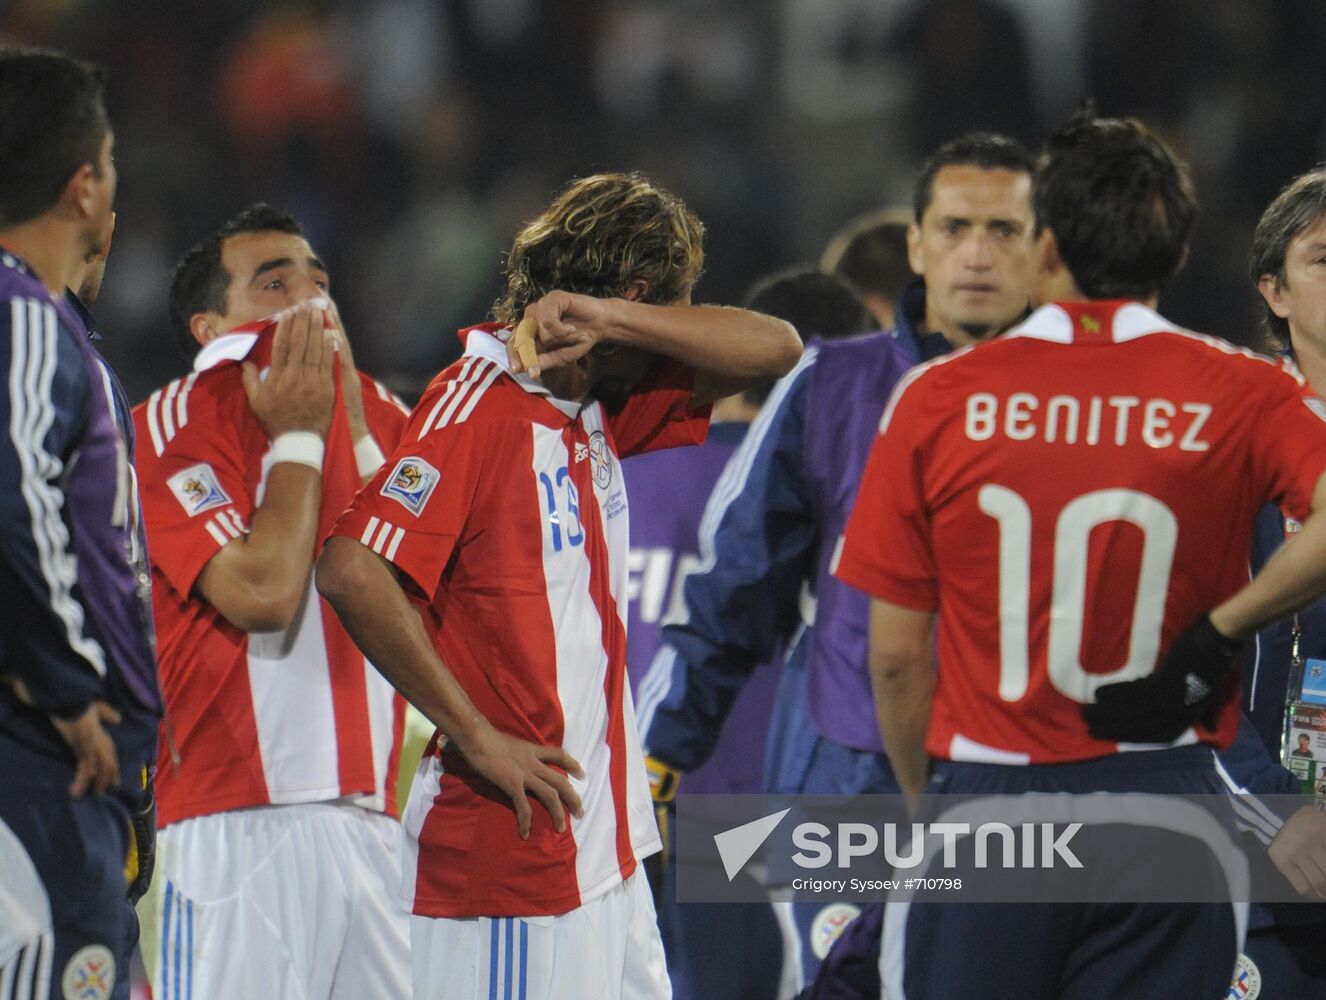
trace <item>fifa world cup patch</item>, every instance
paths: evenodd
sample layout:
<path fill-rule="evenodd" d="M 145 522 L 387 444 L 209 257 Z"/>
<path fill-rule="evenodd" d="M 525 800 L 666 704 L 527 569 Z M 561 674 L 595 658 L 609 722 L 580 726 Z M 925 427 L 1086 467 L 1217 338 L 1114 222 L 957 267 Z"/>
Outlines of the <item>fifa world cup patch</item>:
<path fill-rule="evenodd" d="M 440 473 L 427 462 L 418 457 L 405 457 L 398 462 L 380 491 L 382 495 L 396 500 L 417 516 L 422 510 L 440 479 Z"/>
<path fill-rule="evenodd" d="M 65 965 L 61 978 L 62 997 L 66 1000 L 109 1000 L 116 980 L 116 963 L 110 950 L 104 945 L 94 944 L 83 947 L 74 953 Z"/>
<path fill-rule="evenodd" d="M 211 466 L 205 462 L 183 470 L 168 478 L 167 483 L 190 517 L 231 503 L 231 499 L 220 485 L 217 477 Z"/>

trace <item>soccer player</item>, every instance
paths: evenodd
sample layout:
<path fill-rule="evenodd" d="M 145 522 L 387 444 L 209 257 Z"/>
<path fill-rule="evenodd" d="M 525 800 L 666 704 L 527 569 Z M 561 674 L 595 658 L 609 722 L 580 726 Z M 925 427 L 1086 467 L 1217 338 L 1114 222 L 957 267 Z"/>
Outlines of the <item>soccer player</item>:
<path fill-rule="evenodd" d="M 636 506 L 631 521 L 628 660 L 633 695 L 660 645 L 662 623 L 683 614 L 680 595 L 685 578 L 700 566 L 712 543 L 712 520 L 705 518 L 715 484 L 774 386 L 772 379 L 715 403 L 708 438 L 699 448 L 662 450 L 624 462 L 627 489 Z M 651 869 L 661 931 L 675 998 L 716 1000 L 775 995 L 784 971 L 777 960 L 781 947 L 779 929 L 769 904 L 677 904 L 674 866 L 675 842 L 665 836 L 662 871 Z M 738 694 L 722 734 L 705 763 L 686 777 L 686 791 L 704 794 L 758 794 L 764 786 L 764 751 L 781 662 L 778 656 L 759 666 Z M 790 322 L 802 336 L 831 338 L 873 331 L 875 321 L 863 300 L 843 280 L 816 270 L 794 269 L 760 279 L 746 296 L 745 307 Z M 663 824 L 669 824 L 677 783 L 650 783 Z M 720 964 L 713 961 L 712 942 L 721 936 L 727 945 L 728 959 Z"/>
<path fill-rule="evenodd" d="M 992 336 L 1025 314 L 1032 262 L 1031 155 L 1012 140 L 984 133 L 961 137 L 935 151 L 916 180 L 908 239 L 912 268 L 923 278 L 903 295 L 897 328 L 877 335 L 809 346 L 796 370 L 779 385 L 715 491 L 713 559 L 685 582 L 685 618 L 664 627 L 664 643 L 643 684 L 639 712 L 643 742 L 658 765 L 687 773 L 707 758 L 743 678 L 773 654 L 777 641 L 806 621 L 805 631 L 787 655 L 770 734 L 768 791 L 792 793 L 885 793 L 898 791 L 872 709 L 867 661 L 868 599 L 831 577 L 827 567 L 851 505 L 883 405 L 896 381 L 917 362 Z M 851 902 L 798 902 L 783 910 L 790 951 L 800 956 L 802 981 L 811 980 L 840 929 L 859 911 Z"/>
<path fill-rule="evenodd" d="M 142 803 L 142 773 L 155 755 L 160 703 L 146 584 L 134 563 L 136 506 L 125 441 L 116 425 L 111 386 L 87 340 L 87 330 L 64 296 L 109 237 L 116 176 L 100 71 L 56 53 L 12 50 L 0 53 L 0 350 L 6 374 L 0 416 L 7 431 L 1 444 L 4 642 L 0 658 L 0 953 L 0 992 L 14 996 L 127 996 L 129 981 L 123 961 L 138 931 L 126 899 L 126 860 L 132 861 L 129 814 Z"/>
<path fill-rule="evenodd" d="M 170 722 L 160 748 L 156 779 L 159 814 L 158 887 L 148 910 L 160 924 L 160 953 L 147 955 L 155 996 L 358 998 L 395 998 L 408 995 L 408 922 L 393 892 L 399 868 L 396 775 L 403 725 L 403 702 L 364 658 L 311 585 L 312 560 L 335 519 L 399 440 L 406 409 L 380 385 L 358 371 L 329 295 L 329 276 L 293 218 L 261 204 L 245 210 L 183 256 L 173 274 L 169 312 L 181 345 L 197 352 L 193 373 L 159 389 L 133 411 L 139 439 L 137 462 L 150 544 L 162 678 Z"/>
<path fill-rule="evenodd" d="M 1310 517 L 1300 535 L 1245 588 L 1252 517 L 1263 502 L 1278 501 L 1300 519 L 1326 501 L 1326 421 L 1296 370 L 1180 328 L 1153 311 L 1157 296 L 1182 263 L 1197 208 L 1186 172 L 1164 144 L 1134 120 L 1098 120 L 1084 113 L 1051 137 L 1032 186 L 1037 232 L 1033 316 L 1000 339 L 918 368 L 899 384 L 885 411 L 861 484 L 836 573 L 871 594 L 871 668 L 880 725 L 903 792 L 918 797 L 930 778 L 946 793 L 1096 792 L 1221 793 L 1212 747 L 1232 740 L 1239 716 L 1231 675 L 1237 640 L 1326 588 L 1326 518 Z M 1239 904 L 1040 904 L 1005 911 L 992 904 L 887 905 L 880 971 L 890 997 L 963 998 L 1014 972 L 1027 995 L 1217 997 L 1227 989 L 1242 934 Z M 937 674 L 933 631 L 939 607 Z M 931 799 L 922 820 L 944 807 Z"/>
<path fill-rule="evenodd" d="M 496 322 L 465 330 L 466 355 L 434 380 L 415 409 L 401 447 L 341 519 L 319 562 L 317 582 L 368 656 L 438 728 L 410 795 L 403 894 L 411 904 L 415 994 L 418 998 L 516 996 L 533 987 L 546 997 L 665 997 L 670 994 L 654 909 L 638 862 L 660 848 L 626 675 L 627 497 L 619 461 L 626 456 L 703 440 L 711 402 L 792 367 L 801 345 L 789 324 L 744 310 L 688 304 L 701 264 L 702 225 L 681 201 L 639 174 L 604 174 L 575 181 L 517 235 L 506 264 L 506 292 L 494 307 Z M 538 348 L 511 363 L 503 340 L 520 321 L 537 333 L 512 345 Z M 527 792 L 547 808 L 530 808 Z"/>
<path fill-rule="evenodd" d="M 1268 795 L 1269 813 L 1249 801 L 1248 826 L 1269 848 L 1270 858 L 1300 892 L 1320 897 L 1326 893 L 1326 814 L 1298 796 L 1303 783 L 1281 765 L 1286 702 L 1296 700 L 1299 692 L 1289 690 L 1296 658 L 1301 672 L 1326 663 L 1326 605 L 1319 601 L 1256 635 L 1256 656 L 1246 658 L 1242 679 L 1244 713 L 1234 745 L 1221 754 L 1224 776 L 1233 788 Z M 1317 278 L 1326 244 L 1326 170 L 1316 168 L 1291 181 L 1265 210 L 1254 234 L 1249 271 L 1263 298 L 1265 326 L 1283 352 L 1294 360 L 1318 395 L 1326 386 L 1326 286 Z M 1320 947 L 1326 919 L 1321 907 L 1275 904 L 1251 908 L 1248 939 L 1235 976 L 1257 979 L 1265 995 L 1310 995 L 1326 978 L 1326 952 Z M 1270 504 L 1258 513 L 1253 538 L 1253 566 L 1258 569 L 1291 533 L 1280 510 Z M 1313 756 L 1303 733 L 1290 749 L 1291 756 Z M 1280 806 L 1301 801 L 1297 810 Z"/>

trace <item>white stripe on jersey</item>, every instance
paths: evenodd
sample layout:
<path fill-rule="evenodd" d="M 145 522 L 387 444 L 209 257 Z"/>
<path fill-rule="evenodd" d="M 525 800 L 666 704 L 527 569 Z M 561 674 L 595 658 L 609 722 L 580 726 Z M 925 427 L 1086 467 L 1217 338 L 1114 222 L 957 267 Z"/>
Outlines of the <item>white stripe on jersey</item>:
<path fill-rule="evenodd" d="M 599 816 L 601 821 L 576 823 L 576 880 L 583 898 L 596 890 L 606 871 L 618 879 L 614 792 L 611 786 L 611 749 L 596 736 L 606 730 L 607 703 L 604 696 L 608 662 L 603 646 L 603 623 L 591 597 L 591 567 L 583 545 L 570 544 L 564 531 L 560 551 L 547 535 L 552 525 L 543 518 L 544 537 L 540 542 L 546 596 L 555 642 L 555 664 L 567 669 L 557 669 L 556 690 L 564 726 L 563 746 L 581 763 L 587 778 L 570 780 L 584 805 L 586 816 Z M 529 427 L 533 437 L 532 456 L 533 481 L 553 470 L 570 466 L 571 458 L 560 430 L 533 423 Z M 595 500 L 583 497 L 583 505 Z"/>
<path fill-rule="evenodd" d="M 436 427 L 446 426 L 453 422 L 461 405 L 465 404 L 463 411 L 455 423 L 463 422 L 473 409 L 478 400 L 500 373 L 501 369 L 492 361 L 485 359 L 479 359 L 479 364 L 475 369 L 467 383 L 455 396 L 439 418 Z"/>
<path fill-rule="evenodd" d="M 409 407 L 395 394 L 390 390 L 381 382 L 374 378 L 373 383 L 378 395 L 384 401 L 394 406 L 404 414 L 408 416 L 411 412 Z"/>
<path fill-rule="evenodd" d="M 163 454 L 165 447 L 188 423 L 188 396 L 199 374 L 194 373 L 186 377 L 176 379 L 151 394 L 146 408 L 149 431 L 155 453 L 159 456 Z"/>
<path fill-rule="evenodd" d="M 392 523 L 383 521 L 375 538 L 371 544 L 371 548 L 381 556 L 384 544 L 389 534 L 394 527 Z"/>
<path fill-rule="evenodd" d="M 1227 788 L 1227 793 L 1236 816 L 1236 822 L 1239 828 L 1251 833 L 1267 846 L 1278 834 L 1284 822 L 1244 786 L 1239 785 L 1225 767 L 1218 754 L 1213 751 L 1212 755 L 1218 775 Z"/>
<path fill-rule="evenodd" d="M 183 386 L 177 398 L 176 407 L 176 424 L 179 429 L 183 429 L 188 423 L 188 415 L 187 402 L 189 394 L 199 374 L 195 372 L 189 375 L 184 381 Z"/>
<path fill-rule="evenodd" d="M 213 521 L 209 519 L 204 525 L 210 536 L 217 542 L 218 546 L 223 546 L 227 544 L 230 539 Z"/>
<path fill-rule="evenodd" d="M 302 726 L 298 747 L 292 747 L 290 719 L 335 720 L 321 605 L 311 578 L 301 610 L 285 632 L 248 633 L 248 668 L 254 716 L 266 785 L 275 804 L 337 798 L 340 794 L 339 757 L 335 725 L 323 724 Z"/>
<path fill-rule="evenodd" d="M 441 395 L 421 427 L 416 439 L 422 439 L 431 429 L 440 411 L 467 381 L 473 369 L 480 359 L 476 356 L 471 356 L 466 360 L 456 378 L 452 381 Z"/>
<path fill-rule="evenodd" d="M 55 309 L 34 299 L 11 299 L 12 349 L 9 388 L 11 408 L 10 435 L 20 467 L 20 490 L 28 509 L 32 536 L 51 609 L 64 626 L 65 637 L 71 649 L 90 664 L 101 677 L 107 673 L 101 644 L 83 634 L 84 609 L 71 593 L 77 581 L 76 559 L 69 550 L 69 533 L 60 512 L 64 495 L 50 481 L 61 467 L 59 458 L 45 451 L 45 439 L 56 418 L 51 392 L 57 363 L 58 333 Z"/>
<path fill-rule="evenodd" d="M 161 388 L 151 392 L 146 409 L 148 428 L 156 456 L 160 456 L 164 453 L 165 442 L 161 432 L 157 415 L 157 409 L 162 393 Z"/>
<path fill-rule="evenodd" d="M 370 518 L 360 539 L 361 545 L 370 546 L 372 537 L 379 524 L 381 523 L 379 518 L 375 516 Z"/>
<path fill-rule="evenodd" d="M 384 554 L 382 553 L 388 561 L 394 561 L 399 546 L 405 534 L 405 529 L 399 526 L 392 535 L 388 546 Z"/>

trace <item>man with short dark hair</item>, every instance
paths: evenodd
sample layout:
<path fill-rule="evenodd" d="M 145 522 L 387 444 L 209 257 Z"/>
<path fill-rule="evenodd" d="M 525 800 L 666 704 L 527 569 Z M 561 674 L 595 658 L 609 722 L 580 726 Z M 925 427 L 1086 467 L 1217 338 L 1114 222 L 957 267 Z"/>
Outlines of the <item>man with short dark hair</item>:
<path fill-rule="evenodd" d="M 116 177 L 100 70 L 58 54 L 38 51 L 0 52 L 0 353 L 6 373 L 0 417 L 7 432 L 0 447 L 0 531 L 3 535 L 4 646 L 0 659 L 0 875 L 0 985 L 17 996 L 128 996 L 128 969 L 122 966 L 138 930 L 126 900 L 126 866 L 138 860 L 130 836 L 130 812 L 142 804 L 142 774 L 153 758 L 161 707 L 146 580 L 135 563 L 137 509 L 125 440 L 116 424 L 112 388 L 88 342 L 82 320 L 64 296 L 110 236 Z"/>
<path fill-rule="evenodd" d="M 912 215 L 908 208 L 899 207 L 870 212 L 855 218 L 833 237 L 821 255 L 820 269 L 845 281 L 864 299 L 880 330 L 893 328 L 896 308 L 905 290 L 917 278 L 909 263 L 907 234 Z"/>
<path fill-rule="evenodd" d="M 1247 558 L 1253 514 L 1262 503 L 1276 499 L 1301 518 L 1326 503 L 1326 413 L 1294 370 L 1173 325 L 1153 311 L 1157 296 L 1183 262 L 1197 208 L 1186 171 L 1162 142 L 1137 122 L 1081 115 L 1051 138 L 1035 174 L 1037 312 L 998 340 L 917 369 L 901 382 L 886 408 L 845 534 L 837 575 L 871 594 L 871 666 L 878 717 L 902 790 L 914 800 L 935 780 L 917 821 L 943 819 L 946 795 L 1011 795 L 1027 802 L 1028 819 L 1059 793 L 1129 792 L 1220 795 L 1212 749 L 1232 741 L 1239 717 L 1232 674 L 1239 639 L 1326 588 L 1326 518 L 1308 517 L 1300 536 L 1247 585 Z M 1204 1000 L 1227 991 L 1244 928 L 1247 904 L 1231 903 L 949 904 L 928 898 L 887 905 L 880 970 L 889 996 L 966 998 L 1016 970 L 1020 989 L 1037 996 L 1108 997 L 1127 992 Z M 1227 816 L 1179 832 L 1160 808 L 1143 816 L 1105 821 L 1182 838 L 1185 864 L 1218 857 L 1231 894 L 1239 891 Z M 1110 858 L 1111 872 L 1160 862 L 1149 847 Z"/>
<path fill-rule="evenodd" d="M 626 675 L 628 502 L 620 458 L 704 440 L 711 402 L 792 367 L 801 348 L 790 325 L 749 311 L 688 304 L 703 259 L 701 223 L 679 199 L 639 174 L 605 174 L 576 180 L 516 236 L 506 266 L 506 290 L 493 309 L 497 322 L 467 329 L 465 356 L 435 379 L 413 412 L 401 446 L 340 519 L 318 563 L 317 582 L 365 653 L 438 728 L 416 776 L 406 820 L 405 894 L 411 900 L 415 996 L 472 999 L 536 991 L 549 998 L 662 998 L 670 995 L 655 913 L 639 862 L 660 848 Z"/>
<path fill-rule="evenodd" d="M 873 336 L 809 345 L 798 368 L 780 383 L 720 481 L 706 520 L 713 524 L 712 555 L 685 583 L 685 616 L 664 628 L 664 643 L 640 688 L 639 709 L 642 738 L 660 770 L 692 771 L 708 757 L 737 691 L 756 666 L 770 659 L 779 643 L 796 635 L 787 656 L 770 733 L 766 782 L 770 791 L 818 793 L 897 791 L 871 703 L 866 643 L 868 601 L 832 577 L 828 568 L 885 401 L 897 380 L 916 363 L 996 334 L 1025 313 L 1032 261 L 1031 156 L 1020 145 L 1000 136 L 977 132 L 937 149 L 919 176 L 908 240 L 912 267 L 923 278 L 903 295 L 896 329 Z M 780 907 L 798 982 L 811 980 L 840 929 L 859 911 L 848 902 L 800 902 Z"/>
<path fill-rule="evenodd" d="M 169 309 L 175 333 L 194 357 L 193 372 L 158 390 L 136 408 L 137 462 L 150 546 L 162 676 L 172 726 L 160 748 L 156 780 L 160 824 L 158 889 L 143 908 L 159 926 L 161 947 L 145 957 L 157 996 L 185 976 L 202 996 L 297 995 L 308 998 L 399 998 L 408 994 L 408 927 L 396 901 L 398 824 L 395 791 L 404 719 L 404 703 L 356 649 L 332 611 L 312 590 L 311 566 L 330 526 L 400 437 L 406 410 L 385 388 L 357 370 L 330 294 L 329 274 L 294 218 L 262 204 L 250 206 L 183 256 L 172 278 Z"/>

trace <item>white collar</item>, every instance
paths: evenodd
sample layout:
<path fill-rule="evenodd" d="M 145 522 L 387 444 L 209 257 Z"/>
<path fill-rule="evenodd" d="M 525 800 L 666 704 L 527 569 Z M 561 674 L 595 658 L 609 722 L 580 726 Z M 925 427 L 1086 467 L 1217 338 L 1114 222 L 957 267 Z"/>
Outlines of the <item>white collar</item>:
<path fill-rule="evenodd" d="M 202 372 L 226 361 L 239 361 L 244 359 L 251 351 L 258 338 L 257 333 L 232 333 L 219 336 L 203 346 L 194 359 L 193 368 L 195 372 Z"/>
<path fill-rule="evenodd" d="M 562 399 L 553 395 L 546 386 L 524 373 L 511 373 L 506 344 L 499 336 L 504 333 L 509 338 L 511 332 L 508 328 L 493 333 L 476 327 L 470 331 L 467 337 L 465 354 L 494 362 L 525 391 L 535 395 L 540 395 L 566 415 L 573 418 L 579 414 L 586 404 Z"/>

